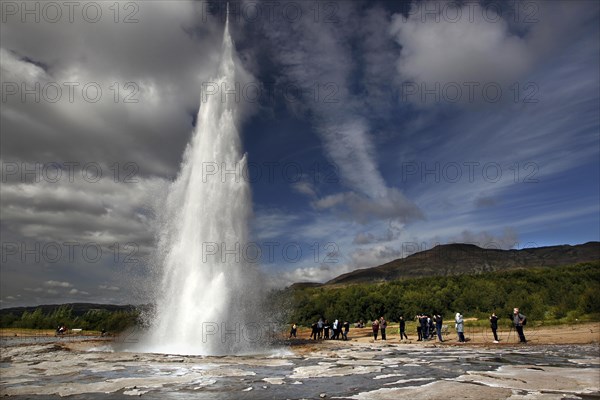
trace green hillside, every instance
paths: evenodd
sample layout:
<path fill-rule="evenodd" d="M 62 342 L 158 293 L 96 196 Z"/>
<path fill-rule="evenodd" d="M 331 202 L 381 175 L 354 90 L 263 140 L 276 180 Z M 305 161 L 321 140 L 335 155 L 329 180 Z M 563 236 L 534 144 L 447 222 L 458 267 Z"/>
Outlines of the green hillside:
<path fill-rule="evenodd" d="M 383 315 L 389 320 L 397 320 L 401 314 L 410 319 L 418 313 L 440 312 L 447 318 L 452 318 L 457 311 L 468 317 L 485 318 L 493 311 L 502 316 L 508 315 L 514 307 L 520 307 L 530 320 L 558 321 L 562 319 L 577 318 L 600 319 L 600 262 L 596 261 L 573 265 L 490 272 L 452 276 L 437 276 L 405 279 L 380 283 L 359 283 L 342 286 L 303 287 L 289 288 L 279 293 L 281 302 L 285 302 L 289 310 L 289 320 L 306 325 L 312 323 L 322 316 L 331 320 L 337 318 L 350 321 L 367 321 Z"/>

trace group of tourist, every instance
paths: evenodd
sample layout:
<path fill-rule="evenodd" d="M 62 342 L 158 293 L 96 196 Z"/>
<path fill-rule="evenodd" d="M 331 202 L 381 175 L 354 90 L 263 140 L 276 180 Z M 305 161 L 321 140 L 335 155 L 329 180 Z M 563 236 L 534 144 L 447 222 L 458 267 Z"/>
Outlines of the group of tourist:
<path fill-rule="evenodd" d="M 521 343 L 526 343 L 527 341 L 524 335 L 523 327 L 526 325 L 527 320 L 526 316 L 519 312 L 519 308 L 514 308 L 511 316 L 512 323 L 515 328 Z M 462 314 L 456 312 L 455 321 L 455 325 L 458 336 L 458 342 L 466 342 L 464 334 L 464 320 Z M 494 339 L 493 343 L 499 343 L 497 331 L 499 318 L 494 311 L 489 317 L 490 325 Z"/>
<path fill-rule="evenodd" d="M 332 324 L 326 319 L 319 318 L 319 320 L 311 325 L 311 332 L 310 339 L 315 340 L 322 340 L 320 339 L 329 340 L 348 340 L 348 334 L 350 327 L 349 321 L 340 322 L 342 321 L 336 318 Z M 297 326 L 294 322 L 290 331 L 290 337 L 296 337 L 297 333 Z"/>
<path fill-rule="evenodd" d="M 432 316 L 424 314 L 420 314 L 415 317 L 417 324 L 417 329 L 418 341 L 424 341 L 432 339 L 437 335 L 438 341 L 443 342 L 442 334 L 443 324 L 442 326 L 443 318 L 440 313 L 436 313 Z M 403 320 L 403 317 L 400 318 Z M 402 334 L 401 337 L 402 340 Z"/>
<path fill-rule="evenodd" d="M 381 316 L 379 320 L 375 319 L 372 323 L 372 328 L 373 332 L 374 340 L 377 340 L 378 334 L 378 332 L 381 332 L 381 339 L 383 340 L 387 340 L 386 337 L 387 322 L 383 316 Z"/>
<path fill-rule="evenodd" d="M 417 315 L 415 318 L 417 322 L 417 329 L 418 341 L 423 341 L 428 340 L 434 337 L 434 331 L 440 343 L 444 341 L 442 337 L 442 323 L 443 319 L 440 314 L 436 314 L 431 317 L 427 315 Z M 519 308 L 514 308 L 511 318 L 518 335 L 520 343 L 527 343 L 526 339 L 524 335 L 523 328 L 527 321 L 526 316 L 520 313 Z M 455 315 L 455 327 L 458 338 L 458 342 L 462 343 L 466 342 L 464 334 L 464 318 L 462 314 L 458 312 Z M 497 331 L 499 318 L 494 311 L 489 318 L 491 328 L 494 338 L 494 343 L 499 343 Z M 403 316 L 400 319 L 400 339 L 402 340 L 403 336 L 408 339 L 404 331 L 404 325 Z"/>
<path fill-rule="evenodd" d="M 415 319 L 417 323 L 417 341 L 427 341 L 437 338 L 440 342 L 444 342 L 442 335 L 444 328 L 442 315 L 437 312 L 432 315 L 422 314 L 415 315 Z M 321 339 L 340 340 L 340 334 L 343 340 L 347 340 L 350 324 L 346 321 L 342 322 L 337 319 L 331 325 L 327 319 L 320 318 L 318 321 L 312 324 L 310 339 L 316 340 Z M 527 343 L 526 339 L 524 335 L 523 329 L 527 321 L 526 316 L 520 313 L 519 308 L 514 308 L 511 318 L 521 343 Z M 381 336 L 381 340 L 387 340 L 386 331 L 388 324 L 383 315 L 378 319 L 374 319 L 371 325 L 374 340 L 378 340 L 379 333 Z M 457 312 L 454 319 L 456 332 L 458 337 L 458 342 L 462 343 L 466 342 L 464 334 L 464 319 L 462 314 Z M 489 318 L 491 328 L 494 338 L 494 343 L 499 343 L 499 339 L 497 334 L 498 324 L 498 316 L 493 312 Z M 399 330 L 400 340 L 408 339 L 406 332 L 406 322 L 403 315 L 399 317 Z M 296 337 L 297 333 L 297 325 L 294 323 L 291 328 L 289 337 Z M 360 327 L 363 325 L 361 320 Z"/>

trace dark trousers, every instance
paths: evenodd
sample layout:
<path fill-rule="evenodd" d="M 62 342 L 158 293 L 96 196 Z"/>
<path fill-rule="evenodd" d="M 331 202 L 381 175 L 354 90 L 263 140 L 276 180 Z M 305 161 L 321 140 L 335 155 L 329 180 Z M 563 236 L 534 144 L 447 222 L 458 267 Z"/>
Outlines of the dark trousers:
<path fill-rule="evenodd" d="M 408 338 L 404 330 L 401 330 L 400 333 L 400 338 L 402 341 L 403 337 L 407 339 L 408 341 Z"/>
<path fill-rule="evenodd" d="M 497 328 L 492 328 L 492 330 L 494 338 L 495 341 L 499 341 L 497 334 Z"/>
<path fill-rule="evenodd" d="M 516 328 L 519 338 L 520 342 L 526 342 L 526 339 L 523 332 L 523 326 L 516 326 Z"/>
<path fill-rule="evenodd" d="M 440 342 L 443 342 L 442 336 L 441 332 L 442 328 L 441 326 L 436 326 L 436 330 L 438 338 Z"/>
<path fill-rule="evenodd" d="M 378 329 L 377 331 L 373 331 L 374 340 L 377 340 L 378 334 Z"/>
<path fill-rule="evenodd" d="M 422 335 L 422 339 L 424 340 L 428 339 L 428 330 L 426 325 L 422 325 L 421 327 Z"/>
<path fill-rule="evenodd" d="M 386 340 L 386 329 L 384 328 L 382 328 L 380 329 L 381 333 L 381 338 L 382 340 Z"/>
<path fill-rule="evenodd" d="M 417 327 L 418 341 L 421 341 L 422 339 L 422 330 L 420 326 Z"/>
<path fill-rule="evenodd" d="M 459 342 L 465 342 L 465 340 L 464 333 L 462 332 L 458 332 L 459 340 Z"/>

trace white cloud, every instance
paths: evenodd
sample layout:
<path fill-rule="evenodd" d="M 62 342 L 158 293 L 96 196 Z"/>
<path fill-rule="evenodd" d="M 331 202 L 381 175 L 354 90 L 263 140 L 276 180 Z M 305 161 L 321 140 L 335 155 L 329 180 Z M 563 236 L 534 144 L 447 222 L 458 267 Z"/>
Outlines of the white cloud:
<path fill-rule="evenodd" d="M 5 80 L 9 82 L 26 82 L 32 88 L 32 83 L 39 82 L 41 78 L 45 78 L 46 74 L 42 68 L 38 66 L 28 62 L 20 60 L 13 52 L 9 51 L 4 48 L 0 48 L 0 69 L 2 70 Z"/>
<path fill-rule="evenodd" d="M 58 281 L 51 280 L 44 282 L 44 285 L 49 287 L 68 288 L 74 286 L 70 283 L 68 282 L 64 282 Z"/>
<path fill-rule="evenodd" d="M 294 283 L 303 282 L 308 282 L 323 283 L 342 274 L 352 271 L 354 268 L 342 263 L 334 263 L 332 264 L 324 264 L 317 266 L 313 266 L 299 267 L 289 271 L 270 276 L 270 284 L 274 286 L 281 287 L 287 286 Z"/>
<path fill-rule="evenodd" d="M 437 21 L 433 18 L 427 18 L 423 21 L 421 12 L 413 12 L 408 19 L 401 15 L 395 15 L 389 29 L 402 48 L 397 68 L 403 79 L 429 83 L 431 89 L 433 83 L 438 82 L 442 85 L 451 82 L 456 82 L 460 85 L 466 82 L 476 82 L 483 84 L 490 82 L 499 82 L 503 84 L 517 79 L 533 65 L 534 56 L 526 41 L 515 34 L 510 33 L 508 24 L 501 18 L 494 14 L 493 10 L 483 9 L 479 4 L 471 4 L 472 13 L 470 18 L 467 6 L 462 11 L 462 17 L 457 19 L 442 18 Z M 413 5 L 413 7 L 425 8 L 425 5 Z M 484 17 L 484 11 L 491 15 Z M 445 8 L 439 7 L 440 12 Z"/>
<path fill-rule="evenodd" d="M 313 93 L 315 85 L 332 88 L 318 96 L 307 96 L 304 100 L 304 106 L 309 111 L 326 150 L 327 156 L 339 169 L 341 181 L 352 193 L 331 196 L 313 203 L 319 208 L 329 208 L 330 204 L 344 202 L 347 206 L 340 211 L 347 212 L 348 217 L 364 222 L 366 218 L 385 218 L 392 217 L 402 221 L 412 219 L 419 216 L 418 207 L 412 203 L 397 190 L 388 187 L 380 172 L 369 121 L 359 114 L 367 102 L 362 96 L 352 94 L 352 74 L 357 63 L 352 54 L 349 41 L 361 26 L 361 11 L 352 2 L 340 2 L 337 18 L 356 24 L 318 24 L 308 18 L 303 18 L 296 24 L 276 24 L 265 27 L 265 31 L 277 50 L 272 53 L 282 64 L 288 80 L 301 86 L 305 93 Z M 372 19 L 386 18 L 382 13 L 369 13 L 369 27 L 376 27 Z M 370 69 L 369 77 L 376 73 L 377 69 Z M 361 34 L 368 36 L 371 30 L 364 30 Z M 382 206 L 385 210 L 377 212 Z M 390 205 L 399 201 L 397 206 Z"/>
<path fill-rule="evenodd" d="M 395 240 L 399 238 L 402 231 L 404 225 L 398 223 L 393 220 L 389 220 L 387 230 L 385 233 L 378 236 L 370 232 L 361 232 L 357 233 L 353 240 L 352 244 L 363 245 L 377 243 L 390 242 Z"/>
<path fill-rule="evenodd" d="M 120 288 L 116 286 L 106 285 L 99 285 L 98 288 L 102 290 L 113 291 L 120 291 Z"/>
<path fill-rule="evenodd" d="M 395 246 L 385 245 L 377 245 L 369 248 L 359 248 L 352 252 L 351 256 L 353 261 L 353 264 L 362 268 L 366 268 L 380 265 L 395 259 L 403 257 L 402 248 L 396 248 Z"/>
<path fill-rule="evenodd" d="M 274 208 L 261 208 L 255 211 L 254 217 L 251 222 L 254 233 L 257 239 L 261 240 L 276 239 L 287 235 L 293 225 L 298 223 L 301 217 L 286 210 Z"/>
<path fill-rule="evenodd" d="M 467 230 L 462 231 L 461 233 L 450 238 L 448 242 L 473 244 L 485 249 L 503 249 L 505 250 L 515 248 L 519 243 L 519 238 L 517 233 L 514 228 L 506 227 L 500 235 L 494 235 L 486 231 L 474 232 Z"/>
<path fill-rule="evenodd" d="M 507 3 L 500 7 L 490 7 L 483 4 L 439 1 L 414 2 L 408 18 L 400 14 L 394 15 L 388 31 L 402 48 L 396 63 L 397 75 L 395 82 L 400 83 L 405 94 L 404 100 L 420 105 L 436 105 L 433 94 L 426 95 L 427 89 L 437 94 L 442 103 L 483 103 L 496 96 L 496 86 L 505 94 L 499 99 L 506 99 L 511 91 L 523 89 L 523 82 L 536 68 L 544 65 L 545 58 L 556 53 L 569 41 L 578 40 L 579 28 L 590 18 L 598 12 L 598 5 L 585 2 L 531 2 L 527 11 L 518 3 L 513 4 L 518 10 L 508 10 L 512 6 Z M 520 89 L 514 89 L 517 83 L 521 84 Z"/>
<path fill-rule="evenodd" d="M 89 293 L 84 291 L 83 291 L 73 288 L 68 293 L 68 294 L 73 295 L 89 295 Z"/>
<path fill-rule="evenodd" d="M 417 220 L 423 218 L 422 212 L 415 204 L 410 201 L 399 191 L 393 188 L 383 188 L 383 194 L 371 197 L 353 192 L 348 192 L 331 195 L 325 197 L 317 200 L 312 203 L 315 208 L 320 210 L 329 209 L 335 209 L 344 211 L 344 216 L 348 216 L 361 224 L 365 224 L 374 220 L 391 220 L 404 222 Z"/>
<path fill-rule="evenodd" d="M 300 181 L 292 184 L 292 188 L 299 193 L 306 195 L 312 198 L 313 198 L 317 196 L 316 190 L 313 185 L 309 182 L 305 181 Z"/>

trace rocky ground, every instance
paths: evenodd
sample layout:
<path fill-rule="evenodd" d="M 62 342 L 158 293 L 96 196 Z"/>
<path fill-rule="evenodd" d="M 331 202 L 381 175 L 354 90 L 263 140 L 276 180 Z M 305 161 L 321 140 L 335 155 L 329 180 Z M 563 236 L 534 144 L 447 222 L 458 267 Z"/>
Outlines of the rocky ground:
<path fill-rule="evenodd" d="M 395 399 L 403 397 L 415 399 L 533 399 L 600 398 L 600 348 L 598 343 L 553 345 L 542 341 L 555 336 L 552 330 L 538 335 L 538 343 L 519 345 L 506 342 L 499 345 L 480 343 L 477 337 L 465 345 L 432 342 L 400 343 L 397 338 L 375 342 L 365 336 L 349 341 L 309 341 L 302 338 L 282 343 L 266 353 L 244 356 L 211 357 L 170 355 L 116 351 L 116 343 L 104 340 L 59 340 L 48 343 L 25 343 L 3 338 L 0 371 L 0 394 L 17 398 L 43 399 L 56 397 L 112 399 L 130 395 L 153 399 L 219 398 L 224 399 L 287 399 L 314 398 Z M 581 337 L 589 326 L 569 331 L 569 337 Z"/>

